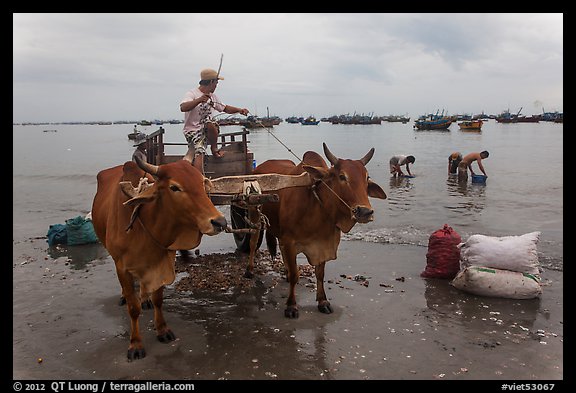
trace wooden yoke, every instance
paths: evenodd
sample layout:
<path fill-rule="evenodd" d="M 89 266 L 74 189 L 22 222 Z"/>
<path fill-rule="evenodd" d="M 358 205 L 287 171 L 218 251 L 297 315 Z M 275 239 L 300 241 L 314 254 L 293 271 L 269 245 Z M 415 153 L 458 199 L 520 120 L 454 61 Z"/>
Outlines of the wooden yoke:
<path fill-rule="evenodd" d="M 209 196 L 215 205 L 228 205 L 239 202 L 239 198 L 253 205 L 256 205 L 268 202 L 278 202 L 278 194 L 261 194 L 265 192 L 273 191 L 289 187 L 294 187 L 311 186 L 313 183 L 307 172 L 299 175 L 267 174 L 241 175 L 235 176 L 227 176 L 211 179 L 212 186 L 209 192 Z M 254 192 L 248 192 L 247 188 Z"/>
<path fill-rule="evenodd" d="M 313 184 L 312 180 L 306 172 L 299 175 L 267 174 L 246 175 L 232 176 L 227 176 L 211 179 L 212 187 L 209 194 L 241 194 L 245 192 L 245 182 L 257 182 L 261 192 L 272 191 L 289 187 L 310 186 Z"/>

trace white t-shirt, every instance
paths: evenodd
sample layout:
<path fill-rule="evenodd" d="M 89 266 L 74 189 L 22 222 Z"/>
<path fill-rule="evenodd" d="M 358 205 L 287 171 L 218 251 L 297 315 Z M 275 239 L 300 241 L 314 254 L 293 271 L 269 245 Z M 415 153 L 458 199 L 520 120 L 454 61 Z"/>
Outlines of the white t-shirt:
<path fill-rule="evenodd" d="M 226 105 L 222 103 L 218 97 L 214 93 L 210 93 L 211 99 L 206 103 L 201 103 L 191 110 L 185 113 L 185 119 L 183 131 L 184 135 L 187 136 L 201 130 L 207 119 L 210 120 L 214 111 L 223 112 Z M 188 91 L 181 102 L 180 104 L 194 100 L 204 95 L 199 88 L 195 88 L 195 89 Z"/>
<path fill-rule="evenodd" d="M 406 164 L 407 162 L 407 156 L 405 155 L 394 155 L 390 160 L 390 165 L 397 165 L 401 166 Z"/>

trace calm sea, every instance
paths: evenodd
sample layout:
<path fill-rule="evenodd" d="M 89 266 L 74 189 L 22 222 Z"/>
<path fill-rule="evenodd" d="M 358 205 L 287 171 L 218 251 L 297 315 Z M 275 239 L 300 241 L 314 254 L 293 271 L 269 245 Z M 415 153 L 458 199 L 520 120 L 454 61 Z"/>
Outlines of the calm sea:
<path fill-rule="evenodd" d="M 348 241 L 427 245 L 430 234 L 448 224 L 465 239 L 474 233 L 495 236 L 519 235 L 534 231 L 542 232 L 538 247 L 542 266 L 562 271 L 563 261 L 563 125 L 550 122 L 503 124 L 488 120 L 480 131 L 460 131 L 457 124 L 452 124 L 449 131 L 420 131 L 412 129 L 413 122 L 405 124 L 384 122 L 380 125 L 334 125 L 322 122 L 316 126 L 283 123 L 268 131 L 264 129 L 252 130 L 249 136 L 250 146 L 258 163 L 273 158 L 296 159 L 274 136 L 280 140 L 300 158 L 308 149 L 321 153 L 323 141 L 337 157 L 358 159 L 375 146 L 375 155 L 367 166 L 371 178 L 383 188 L 389 197 L 385 200 L 371 199 L 376 214 L 374 222 L 356 226 L 344 239 Z M 127 137 L 134 125 L 13 125 L 13 240 L 18 241 L 46 235 L 49 225 L 89 212 L 96 189 L 96 175 L 100 170 L 130 160 L 134 148 Z M 466 153 L 487 150 L 491 153 L 483 163 L 488 176 L 486 184 L 458 184 L 454 178 L 447 175 L 447 156 L 454 151 Z M 388 159 L 395 154 L 415 155 L 416 160 L 410 169 L 416 178 L 394 181 L 389 174 Z M 182 125 L 164 124 L 166 142 L 183 142 Z M 185 146 L 176 146 L 167 152 L 185 154 Z M 140 127 L 146 134 L 155 131 L 159 126 Z M 234 245 L 229 237 L 223 237 L 233 251 Z M 222 131 L 233 131 L 240 127 L 227 126 Z"/>

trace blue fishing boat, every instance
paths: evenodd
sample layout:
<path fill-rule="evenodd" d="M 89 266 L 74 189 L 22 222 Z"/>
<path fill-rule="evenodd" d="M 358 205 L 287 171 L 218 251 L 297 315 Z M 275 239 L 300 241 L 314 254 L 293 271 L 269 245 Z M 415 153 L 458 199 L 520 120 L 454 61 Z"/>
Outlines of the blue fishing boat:
<path fill-rule="evenodd" d="M 444 129 L 448 129 L 452 122 L 452 117 L 444 116 L 442 111 L 442 115 L 438 115 L 438 113 L 434 114 L 430 114 L 426 116 L 422 116 L 415 121 L 414 128 L 421 130 L 429 130 Z"/>
<path fill-rule="evenodd" d="M 301 124 L 304 125 L 318 125 L 320 121 L 318 120 L 316 120 L 316 118 L 312 116 L 309 116 L 301 121 Z"/>

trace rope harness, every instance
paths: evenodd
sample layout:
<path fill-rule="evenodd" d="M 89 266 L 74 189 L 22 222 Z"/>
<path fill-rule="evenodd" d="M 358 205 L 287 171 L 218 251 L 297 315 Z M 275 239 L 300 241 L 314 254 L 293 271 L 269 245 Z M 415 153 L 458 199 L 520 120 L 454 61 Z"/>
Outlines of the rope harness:
<path fill-rule="evenodd" d="M 162 245 L 152 234 L 144 225 L 140 217 L 138 215 L 137 219 L 140 224 L 144 230 L 152 240 L 155 245 L 165 250 L 175 251 L 177 250 L 173 250 L 167 247 Z"/>

